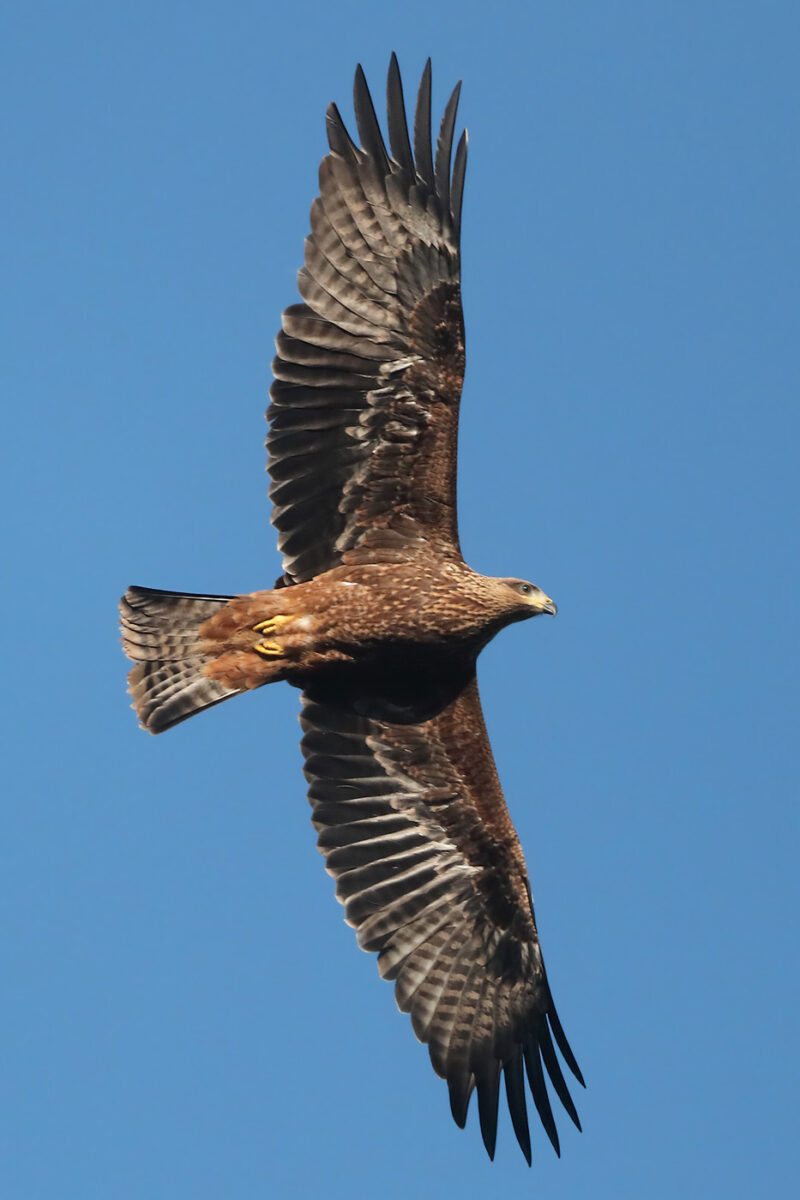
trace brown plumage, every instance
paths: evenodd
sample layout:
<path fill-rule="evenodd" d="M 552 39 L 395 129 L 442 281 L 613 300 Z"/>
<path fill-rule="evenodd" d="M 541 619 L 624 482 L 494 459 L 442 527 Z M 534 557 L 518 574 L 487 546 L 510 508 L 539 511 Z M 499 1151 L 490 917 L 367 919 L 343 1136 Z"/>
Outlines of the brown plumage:
<path fill-rule="evenodd" d="M 449 1088 L 453 1117 L 463 1127 L 472 1090 L 477 1089 L 481 1130 L 490 1157 L 494 1152 L 501 1075 L 517 1140 L 531 1162 L 524 1075 L 541 1121 L 559 1151 L 545 1076 L 579 1128 L 553 1042 L 580 1083 L 581 1076 L 556 1014 L 541 954 L 524 858 L 503 798 L 481 712 L 474 666 L 480 650 L 504 625 L 556 609 L 540 589 L 519 579 L 489 579 L 468 569 L 460 553 L 456 517 L 456 439 L 464 356 L 459 245 L 467 133 L 451 159 L 458 87 L 446 108 L 435 152 L 430 137 L 430 63 L 418 91 L 412 151 L 397 64 L 392 56 L 387 89 L 389 152 L 385 146 L 363 75 L 356 70 L 355 109 L 361 147 L 352 142 L 334 105 L 327 112 L 330 152 L 323 161 L 299 285 L 304 302 L 286 309 L 277 342 L 267 442 L 273 511 L 285 571 L 273 589 L 235 597 L 182 595 L 131 587 L 121 603 L 124 648 L 135 663 L 129 684 L 142 726 L 157 733 L 228 697 L 280 679 L 303 689 L 302 745 L 318 842 L 361 947 L 378 953 L 378 965 Z"/>

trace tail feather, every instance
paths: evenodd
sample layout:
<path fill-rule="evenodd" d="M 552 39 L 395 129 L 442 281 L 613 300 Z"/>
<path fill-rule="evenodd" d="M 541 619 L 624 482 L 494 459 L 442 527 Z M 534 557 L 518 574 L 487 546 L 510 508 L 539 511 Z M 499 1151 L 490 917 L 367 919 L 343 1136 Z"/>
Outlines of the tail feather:
<path fill-rule="evenodd" d="M 207 677 L 202 671 L 209 659 L 200 649 L 198 637 L 199 627 L 228 603 L 230 597 L 184 594 L 131 586 L 120 602 L 121 624 L 124 650 L 135 664 L 129 675 L 129 688 L 140 724 L 152 733 L 158 733 L 239 692 Z"/>

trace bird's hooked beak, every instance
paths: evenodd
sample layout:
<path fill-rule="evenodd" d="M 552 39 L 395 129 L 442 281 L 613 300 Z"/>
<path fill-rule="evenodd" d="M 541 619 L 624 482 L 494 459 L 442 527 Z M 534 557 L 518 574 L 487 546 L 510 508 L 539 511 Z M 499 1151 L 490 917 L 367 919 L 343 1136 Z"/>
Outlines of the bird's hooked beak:
<path fill-rule="evenodd" d="M 557 611 L 557 607 L 553 600 L 539 588 L 534 585 L 528 585 L 532 587 L 532 591 L 526 596 L 527 603 L 533 611 L 531 612 L 531 616 L 546 613 L 552 615 L 556 615 Z"/>

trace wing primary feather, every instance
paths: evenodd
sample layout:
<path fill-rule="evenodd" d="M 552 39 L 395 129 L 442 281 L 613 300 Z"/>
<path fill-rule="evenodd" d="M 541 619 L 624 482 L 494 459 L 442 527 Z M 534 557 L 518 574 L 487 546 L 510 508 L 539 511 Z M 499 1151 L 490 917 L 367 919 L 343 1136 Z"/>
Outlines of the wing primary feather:
<path fill-rule="evenodd" d="M 483 1141 L 490 1160 L 494 1159 L 496 1143 L 501 1063 L 494 1057 L 488 1065 L 485 1073 L 477 1080 L 479 1119 Z"/>
<path fill-rule="evenodd" d="M 539 1044 L 545 1067 L 555 1090 L 564 1108 L 579 1131 L 581 1131 L 581 1126 L 577 1111 L 566 1084 L 554 1048 L 547 1023 L 543 1021 L 539 1031 Z"/>
<path fill-rule="evenodd" d="M 448 1054 L 450 1042 L 458 1017 L 458 1007 L 462 989 L 458 981 L 465 970 L 465 959 L 469 958 L 472 939 L 470 929 L 462 927 L 457 928 L 456 933 L 445 948 L 449 957 L 449 962 L 435 991 L 431 995 L 430 1002 L 431 1012 L 424 1029 L 415 1025 L 418 1036 L 424 1035 L 424 1040 L 428 1042 L 432 1064 L 438 1075 L 449 1080 L 452 1072 L 448 1069 Z M 435 965 L 444 957 L 444 952 Z"/>
<path fill-rule="evenodd" d="M 465 941 L 453 966 L 446 990 L 452 989 L 447 1007 L 453 1011 L 449 1022 L 450 1028 L 443 1057 L 444 1074 L 448 1083 L 451 1111 L 456 1124 L 463 1129 L 466 1122 L 470 1099 L 476 1082 L 475 1077 L 469 1066 L 469 1041 L 464 1041 L 464 1024 L 463 1002 L 475 971 L 474 965 L 475 941 L 474 935 Z M 464 966 L 463 977 L 459 986 L 457 977 L 452 979 L 462 961 Z M 453 1044 L 460 1038 L 460 1045 Z"/>
<path fill-rule="evenodd" d="M 585 1081 L 565 1035 L 552 1000 L 547 1015 L 550 1026 L 557 1045 L 571 1071 L 580 1084 L 585 1087 Z"/>
<path fill-rule="evenodd" d="M 560 1147 L 558 1135 L 547 1092 L 538 1044 L 533 1034 L 526 1041 L 524 1051 L 526 1070 L 535 1105 L 543 1126 L 552 1144 L 556 1153 L 560 1158 Z"/>
<path fill-rule="evenodd" d="M 470 1094 L 476 1083 L 480 1084 L 475 1066 L 482 1067 L 482 1057 L 476 1054 L 474 1060 L 471 1051 L 471 1045 L 476 1023 L 480 1018 L 483 1001 L 487 987 L 486 975 L 473 959 L 468 965 L 459 994 L 456 1023 L 449 1041 L 446 1058 L 446 1070 L 448 1081 L 455 1077 L 469 1081 L 463 1116 L 465 1121 Z M 465 944 L 465 948 L 476 945 L 473 939 Z"/>
<path fill-rule="evenodd" d="M 431 61 L 429 57 L 423 71 L 416 103 L 414 127 L 414 150 L 417 174 L 433 191 L 435 186 L 431 138 Z"/>
<path fill-rule="evenodd" d="M 362 66 L 358 64 L 355 75 L 354 86 L 354 107 L 357 126 L 363 149 L 369 154 L 378 166 L 385 169 L 388 164 L 388 158 L 380 128 Z"/>
<path fill-rule="evenodd" d="M 426 1032 L 433 1065 L 439 1076 L 450 1079 L 452 1073 L 454 1078 L 459 1074 L 456 1066 L 448 1063 L 450 1046 L 459 1018 L 459 1011 L 464 979 L 468 972 L 473 943 L 471 930 L 459 930 L 459 939 L 435 999 L 435 1009 Z M 463 1078 L 468 1079 L 469 1072 L 465 1065 L 466 1073 L 462 1072 Z"/>
<path fill-rule="evenodd" d="M 396 54 L 392 52 L 387 80 L 387 106 L 389 137 L 392 156 L 396 162 L 409 177 L 409 182 L 414 182 L 415 170 L 407 124 L 404 97 L 400 72 Z"/>
<path fill-rule="evenodd" d="M 507 1101 L 512 1123 L 517 1140 L 529 1166 L 532 1162 L 530 1133 L 527 1114 L 524 1080 L 522 1051 L 518 1047 L 512 1057 L 505 1062 L 503 1069 Z"/>
<path fill-rule="evenodd" d="M 332 151 L 348 161 L 354 160 L 357 152 L 356 148 L 347 130 L 336 104 L 332 102 L 328 106 L 326 113 L 326 128 L 329 145 Z"/>
<path fill-rule="evenodd" d="M 456 115 L 461 87 L 460 80 L 456 85 L 446 107 L 441 124 L 439 136 L 437 143 L 435 173 L 436 192 L 440 199 L 444 213 L 450 213 L 450 167 L 453 137 Z"/>
<path fill-rule="evenodd" d="M 452 179 L 451 206 L 453 225 L 456 238 L 460 240 L 460 234 L 464 184 L 467 159 L 468 143 L 468 134 L 466 128 L 462 133 L 457 146 Z"/>
<path fill-rule="evenodd" d="M 447 1081 L 448 1085 L 451 1114 L 458 1127 L 463 1129 L 466 1123 L 470 1100 L 475 1084 L 474 1075 L 458 1073 L 449 1075 Z"/>

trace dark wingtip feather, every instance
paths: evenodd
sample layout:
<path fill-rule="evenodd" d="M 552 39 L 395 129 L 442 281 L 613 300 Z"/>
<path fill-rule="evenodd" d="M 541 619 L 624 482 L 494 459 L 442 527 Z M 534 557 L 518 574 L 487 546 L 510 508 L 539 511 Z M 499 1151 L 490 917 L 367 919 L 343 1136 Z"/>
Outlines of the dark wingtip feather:
<path fill-rule="evenodd" d="M 386 165 L 388 160 L 384 142 L 362 66 L 358 64 L 356 69 L 354 83 L 354 107 L 357 126 L 363 149 L 379 164 Z"/>
<path fill-rule="evenodd" d="M 442 120 L 437 144 L 435 170 L 436 191 L 441 200 L 445 212 L 450 213 L 450 167 L 454 129 L 459 98 L 462 84 L 460 80 L 456 85 L 447 104 Z"/>
<path fill-rule="evenodd" d="M 503 1068 L 508 1108 L 517 1140 L 529 1166 L 532 1162 L 530 1134 L 527 1114 L 522 1057 L 520 1049 L 505 1063 Z"/>
<path fill-rule="evenodd" d="M 554 1037 L 560 1051 L 571 1071 L 580 1084 L 585 1088 L 586 1086 L 583 1076 L 563 1030 L 554 1005 L 551 1001 L 547 1016 Z"/>
<path fill-rule="evenodd" d="M 578 1114 L 564 1079 L 554 1048 L 547 1023 L 543 1020 L 539 1032 L 539 1043 L 543 1061 L 549 1077 L 558 1096 L 564 1108 L 579 1131 L 581 1131 L 581 1125 Z"/>
<path fill-rule="evenodd" d="M 414 162 L 409 138 L 401 76 L 396 54 L 392 52 L 387 79 L 387 113 L 390 145 L 393 158 L 413 182 L 415 172 Z"/>
<path fill-rule="evenodd" d="M 460 235 L 462 208 L 468 145 L 468 134 L 466 128 L 462 133 L 457 146 L 452 179 L 451 204 L 454 231 L 457 237 Z"/>
<path fill-rule="evenodd" d="M 558 1157 L 560 1157 L 560 1146 L 558 1134 L 548 1096 L 540 1055 L 538 1043 L 534 1037 L 529 1037 L 526 1042 L 524 1049 L 525 1065 L 530 1086 L 536 1108 L 543 1126 Z"/>
<path fill-rule="evenodd" d="M 428 58 L 422 75 L 416 103 L 414 126 L 414 154 L 417 173 L 433 191 L 435 187 L 431 137 L 431 60 Z"/>
<path fill-rule="evenodd" d="M 482 1138 L 490 1160 L 494 1159 L 497 1131 L 500 1076 L 501 1064 L 495 1058 L 477 1084 L 479 1117 Z"/>
<path fill-rule="evenodd" d="M 332 102 L 328 106 L 326 113 L 326 128 L 329 145 L 331 150 L 346 159 L 350 158 L 355 154 L 356 148 L 350 137 L 336 104 Z"/>
<path fill-rule="evenodd" d="M 455 1122 L 461 1129 L 465 1128 L 470 1100 L 474 1084 L 473 1077 L 459 1074 L 447 1078 L 451 1113 Z"/>

